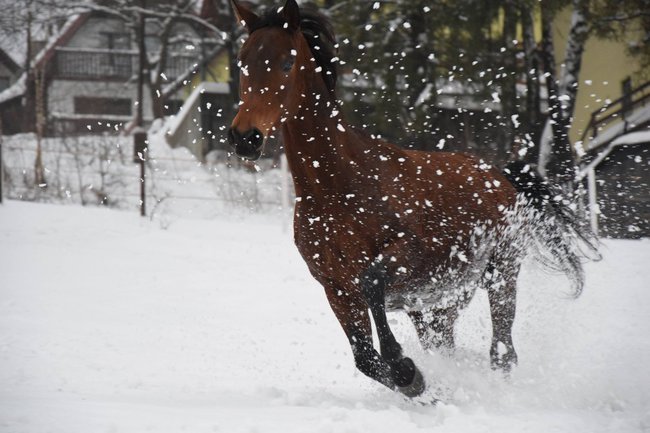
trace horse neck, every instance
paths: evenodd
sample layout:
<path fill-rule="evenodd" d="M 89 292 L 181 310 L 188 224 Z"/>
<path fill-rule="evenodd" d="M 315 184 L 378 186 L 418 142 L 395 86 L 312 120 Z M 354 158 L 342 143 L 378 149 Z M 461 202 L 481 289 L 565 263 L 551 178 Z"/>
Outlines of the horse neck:
<path fill-rule="evenodd" d="M 336 193 L 346 185 L 345 173 L 349 173 L 352 168 L 350 164 L 351 158 L 367 147 L 367 143 L 351 130 L 340 112 L 340 107 L 333 97 L 329 96 L 327 92 L 308 92 L 297 115 L 283 124 L 282 130 L 286 156 L 293 179 L 297 197 L 309 194 L 320 196 Z"/>

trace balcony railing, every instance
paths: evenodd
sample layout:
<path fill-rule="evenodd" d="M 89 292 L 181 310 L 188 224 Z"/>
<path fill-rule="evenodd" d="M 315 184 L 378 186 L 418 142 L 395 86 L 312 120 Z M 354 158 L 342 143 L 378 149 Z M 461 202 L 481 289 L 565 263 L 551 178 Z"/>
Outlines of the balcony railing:
<path fill-rule="evenodd" d="M 58 78 L 84 80 L 100 80 L 123 81 L 134 77 L 138 69 L 138 53 L 134 51 L 98 49 L 85 49 L 57 48 L 55 58 L 55 73 Z M 171 81 L 180 76 L 198 63 L 198 59 L 193 56 L 172 53 L 168 58 L 164 74 Z"/>
<path fill-rule="evenodd" d="M 628 93 L 617 99 L 608 103 L 591 114 L 590 122 L 582 134 L 581 141 L 585 142 L 591 140 L 595 140 L 601 132 L 613 125 L 623 123 L 621 131 L 616 135 L 612 135 L 609 140 L 610 141 L 628 131 L 628 123 L 635 111 L 650 103 L 650 81 L 642 84 Z M 608 141 L 603 141 L 598 144 L 601 145 Z"/>
<path fill-rule="evenodd" d="M 137 52 L 127 51 L 101 50 L 88 50 L 60 48 L 56 50 L 55 64 L 57 78 L 74 79 L 91 79 L 124 80 L 131 78 L 137 70 L 138 58 Z"/>

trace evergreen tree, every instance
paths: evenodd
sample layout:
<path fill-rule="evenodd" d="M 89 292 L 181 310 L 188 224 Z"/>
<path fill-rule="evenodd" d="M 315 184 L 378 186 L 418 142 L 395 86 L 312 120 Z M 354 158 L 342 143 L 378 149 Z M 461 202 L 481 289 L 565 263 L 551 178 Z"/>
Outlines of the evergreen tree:
<path fill-rule="evenodd" d="M 532 138 L 532 129 L 539 129 L 539 98 L 527 102 L 524 93 L 517 91 L 517 83 L 525 74 L 522 58 L 523 43 L 517 40 L 517 29 L 522 20 L 522 10 L 534 2 L 528 0 L 446 1 L 405 0 L 398 2 L 372 2 L 353 0 L 329 8 L 341 42 L 341 57 L 349 62 L 343 68 L 354 77 L 348 84 L 354 90 L 346 102 L 349 110 L 374 130 L 403 145 L 422 149 L 471 150 L 494 161 L 503 161 L 510 158 L 511 146 L 517 136 Z M 534 79 L 530 84 L 533 91 L 538 83 Z M 530 57 L 534 55 L 535 47 L 531 46 Z"/>

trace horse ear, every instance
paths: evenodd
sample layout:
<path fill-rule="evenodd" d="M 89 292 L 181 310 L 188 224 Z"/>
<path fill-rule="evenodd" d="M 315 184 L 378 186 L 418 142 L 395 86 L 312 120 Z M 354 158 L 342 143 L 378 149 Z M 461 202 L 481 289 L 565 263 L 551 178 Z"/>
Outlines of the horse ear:
<path fill-rule="evenodd" d="M 300 26 L 300 12 L 299 7 L 295 0 L 287 0 L 281 12 L 281 16 L 285 19 L 289 30 L 294 31 L 298 30 Z"/>
<path fill-rule="evenodd" d="M 255 25 L 259 20 L 259 16 L 252 11 L 247 5 L 240 4 L 237 0 L 231 0 L 231 4 L 233 8 L 237 21 L 241 24 L 245 26 L 249 34 Z"/>

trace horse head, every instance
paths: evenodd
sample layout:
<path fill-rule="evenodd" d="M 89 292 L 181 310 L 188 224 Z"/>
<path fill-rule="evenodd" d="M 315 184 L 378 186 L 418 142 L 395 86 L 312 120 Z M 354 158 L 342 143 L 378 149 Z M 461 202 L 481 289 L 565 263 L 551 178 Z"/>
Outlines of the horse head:
<path fill-rule="evenodd" d="M 325 20 L 309 14 L 303 16 L 295 0 L 287 0 L 285 6 L 277 10 L 273 10 L 263 16 L 259 16 L 250 9 L 236 0 L 231 1 L 238 21 L 245 26 L 249 36 L 241 48 L 238 58 L 238 65 L 240 69 L 240 106 L 228 132 L 228 139 L 236 154 L 245 159 L 254 160 L 260 157 L 265 139 L 285 121 L 296 117 L 299 111 L 304 105 L 303 100 L 308 92 L 312 93 L 320 87 L 326 92 L 328 87 L 322 75 L 323 67 L 317 62 L 319 53 L 312 55 L 312 51 L 328 52 L 331 48 L 333 36 L 329 27 L 325 30 Z M 325 35 L 323 47 L 314 48 L 307 38 L 318 39 L 321 33 Z M 318 27 L 315 23 L 320 25 L 321 31 L 308 31 Z"/>

